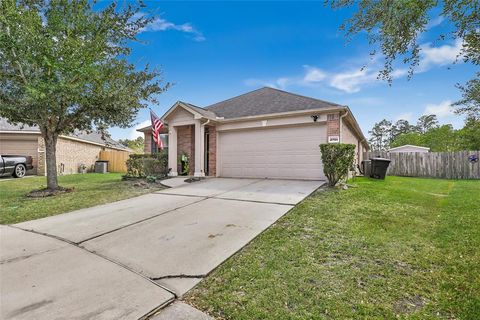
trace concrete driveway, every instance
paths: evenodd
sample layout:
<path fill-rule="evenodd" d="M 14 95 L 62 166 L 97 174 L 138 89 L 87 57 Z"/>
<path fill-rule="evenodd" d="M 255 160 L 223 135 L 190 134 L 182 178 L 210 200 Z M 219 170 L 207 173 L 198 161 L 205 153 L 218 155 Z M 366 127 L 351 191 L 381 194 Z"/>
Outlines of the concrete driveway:
<path fill-rule="evenodd" d="M 240 249 L 323 183 L 319 181 L 269 180 L 213 178 L 122 201 L 10 226 L 1 226 L 1 260 L 0 264 L 1 296 L 1 319 L 136 319 L 148 317 L 193 287 L 222 262 Z"/>

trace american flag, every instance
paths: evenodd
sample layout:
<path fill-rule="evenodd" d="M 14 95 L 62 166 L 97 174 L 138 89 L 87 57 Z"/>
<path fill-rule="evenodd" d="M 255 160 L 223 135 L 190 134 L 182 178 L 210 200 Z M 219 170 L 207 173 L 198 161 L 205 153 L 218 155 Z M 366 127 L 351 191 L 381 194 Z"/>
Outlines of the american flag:
<path fill-rule="evenodd" d="M 151 110 L 150 111 L 151 120 L 152 126 L 152 130 L 153 138 L 157 146 L 162 150 L 164 149 L 163 143 L 159 136 L 160 132 L 164 125 L 162 122 L 155 113 Z"/>

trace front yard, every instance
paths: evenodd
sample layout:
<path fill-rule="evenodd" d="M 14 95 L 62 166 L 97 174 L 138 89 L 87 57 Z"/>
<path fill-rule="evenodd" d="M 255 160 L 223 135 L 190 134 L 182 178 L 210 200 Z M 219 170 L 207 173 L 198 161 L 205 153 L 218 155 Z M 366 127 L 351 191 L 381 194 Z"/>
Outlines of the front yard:
<path fill-rule="evenodd" d="M 387 181 L 378 181 L 361 178 L 354 183 L 358 187 L 338 192 L 320 191 L 308 198 L 250 244 L 216 270 L 186 297 L 187 302 L 222 319 L 395 319 L 478 319 L 480 312 L 480 181 L 464 181 L 387 177 Z"/>
<path fill-rule="evenodd" d="M 46 217 L 79 209 L 120 200 L 136 196 L 159 189 L 159 187 L 154 185 L 150 188 L 134 187 L 132 182 L 121 181 L 121 173 L 98 174 L 91 173 L 82 175 L 82 174 L 62 176 L 59 177 L 59 184 L 64 187 L 75 188 L 74 192 L 58 195 L 53 197 L 39 198 L 29 198 L 25 196 L 29 191 L 46 187 L 46 177 L 28 177 L 21 179 L 15 179 L 3 181 L 0 178 L 0 224 L 9 224 Z"/>

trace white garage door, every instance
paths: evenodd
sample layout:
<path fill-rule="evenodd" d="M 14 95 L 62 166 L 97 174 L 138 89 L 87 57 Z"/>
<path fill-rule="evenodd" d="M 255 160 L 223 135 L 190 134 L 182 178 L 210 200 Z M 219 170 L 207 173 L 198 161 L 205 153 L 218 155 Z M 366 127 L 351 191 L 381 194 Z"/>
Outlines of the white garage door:
<path fill-rule="evenodd" d="M 272 178 L 297 179 L 307 179 L 312 180 L 325 179 L 321 159 L 319 144 L 326 142 L 326 124 L 310 124 L 300 126 L 224 132 L 219 133 L 219 162 L 220 176 L 229 177 Z"/>

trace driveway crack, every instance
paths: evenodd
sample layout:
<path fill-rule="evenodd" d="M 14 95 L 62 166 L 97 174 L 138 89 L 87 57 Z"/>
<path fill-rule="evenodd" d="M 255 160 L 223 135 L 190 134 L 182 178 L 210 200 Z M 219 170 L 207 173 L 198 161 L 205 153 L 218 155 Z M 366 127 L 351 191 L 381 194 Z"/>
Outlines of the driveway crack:
<path fill-rule="evenodd" d="M 201 279 L 206 277 L 207 275 L 208 274 L 195 275 L 183 274 L 180 274 L 176 275 L 169 275 L 157 277 L 151 277 L 150 279 L 154 281 L 162 280 L 164 279 L 183 278 L 196 278 Z"/>

